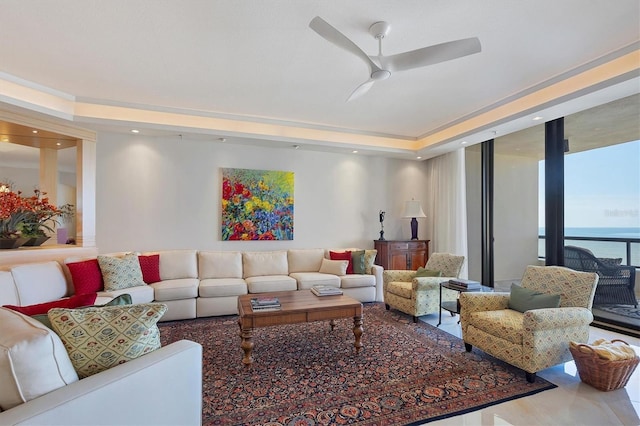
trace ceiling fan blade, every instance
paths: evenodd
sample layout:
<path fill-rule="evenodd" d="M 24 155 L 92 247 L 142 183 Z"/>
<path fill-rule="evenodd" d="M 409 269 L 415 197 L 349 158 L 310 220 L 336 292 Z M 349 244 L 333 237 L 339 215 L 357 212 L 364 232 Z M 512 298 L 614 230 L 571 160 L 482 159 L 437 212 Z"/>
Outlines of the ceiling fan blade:
<path fill-rule="evenodd" d="M 354 43 L 339 31 L 324 20 L 318 16 L 314 17 L 308 26 L 326 40 L 343 49 L 361 58 L 370 68 L 370 74 L 376 71 L 380 71 L 380 68 L 371 59 L 368 55 L 364 52 Z"/>
<path fill-rule="evenodd" d="M 370 79 L 358 86 L 351 94 L 347 100 L 347 102 L 354 100 L 360 97 L 370 90 L 375 81 L 376 80 Z"/>
<path fill-rule="evenodd" d="M 481 52 L 481 45 L 478 38 L 474 37 L 438 44 L 407 52 L 394 55 L 378 57 L 381 63 L 382 68 L 391 71 L 401 71 L 431 65 L 450 60 Z"/>

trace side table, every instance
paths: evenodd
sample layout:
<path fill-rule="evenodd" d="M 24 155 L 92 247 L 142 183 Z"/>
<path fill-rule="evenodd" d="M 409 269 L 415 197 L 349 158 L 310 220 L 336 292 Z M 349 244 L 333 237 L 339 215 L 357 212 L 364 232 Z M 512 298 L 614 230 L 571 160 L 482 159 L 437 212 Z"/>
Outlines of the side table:
<path fill-rule="evenodd" d="M 458 286 L 452 286 L 448 281 L 440 283 L 439 294 L 439 304 L 441 308 L 439 311 L 439 321 L 437 327 L 441 326 L 442 309 L 443 309 L 449 312 L 453 315 L 460 313 L 460 306 L 459 299 L 456 299 L 456 301 L 442 301 L 442 289 L 444 288 L 456 291 L 459 293 L 464 292 L 492 292 L 494 288 L 482 285 L 480 289 L 463 289 Z M 458 319 L 458 324 L 460 321 Z"/>

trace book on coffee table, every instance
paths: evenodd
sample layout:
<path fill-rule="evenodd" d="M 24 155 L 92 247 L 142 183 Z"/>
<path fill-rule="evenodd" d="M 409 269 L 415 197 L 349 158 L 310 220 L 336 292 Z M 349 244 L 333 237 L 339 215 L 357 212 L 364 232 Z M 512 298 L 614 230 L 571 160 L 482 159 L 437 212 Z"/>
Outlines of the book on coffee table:
<path fill-rule="evenodd" d="M 257 311 L 266 311 L 281 310 L 281 305 L 279 299 L 274 297 L 257 297 L 251 299 L 251 304 L 252 310 Z"/>
<path fill-rule="evenodd" d="M 334 287 L 322 285 L 317 285 L 312 287 L 311 288 L 311 292 L 317 296 L 343 295 L 343 292 L 341 289 Z"/>

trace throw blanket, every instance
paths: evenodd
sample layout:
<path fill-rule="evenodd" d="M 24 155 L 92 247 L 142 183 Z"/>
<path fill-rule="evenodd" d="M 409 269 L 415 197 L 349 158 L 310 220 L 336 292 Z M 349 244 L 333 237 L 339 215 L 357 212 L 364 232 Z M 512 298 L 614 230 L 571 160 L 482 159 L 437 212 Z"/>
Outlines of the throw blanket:
<path fill-rule="evenodd" d="M 612 342 L 605 339 L 598 339 L 589 345 L 576 343 L 577 342 L 570 342 L 571 347 L 585 353 L 590 352 L 589 348 L 591 348 L 600 358 L 608 360 L 619 360 L 632 359 L 637 356 L 633 348 L 624 342 L 620 341 L 616 341 Z"/>

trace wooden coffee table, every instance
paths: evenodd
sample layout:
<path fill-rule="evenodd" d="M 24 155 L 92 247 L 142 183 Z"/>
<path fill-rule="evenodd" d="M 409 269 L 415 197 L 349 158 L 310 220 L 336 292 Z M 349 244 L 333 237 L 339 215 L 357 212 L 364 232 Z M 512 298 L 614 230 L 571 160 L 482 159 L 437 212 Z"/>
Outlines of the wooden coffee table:
<path fill-rule="evenodd" d="M 325 296 L 321 297 L 316 296 L 308 290 L 251 294 L 243 295 L 238 297 L 238 304 L 241 344 L 244 354 L 242 361 L 246 366 L 250 366 L 253 361 L 252 356 L 253 346 L 253 328 L 327 320 L 330 321 L 331 331 L 335 327 L 335 319 L 353 317 L 354 324 L 353 331 L 355 338 L 354 346 L 357 354 L 362 347 L 361 338 L 363 331 L 363 307 L 360 301 L 344 295 Z M 252 311 L 250 300 L 257 297 L 277 297 L 281 304 L 281 309 L 276 311 Z"/>

